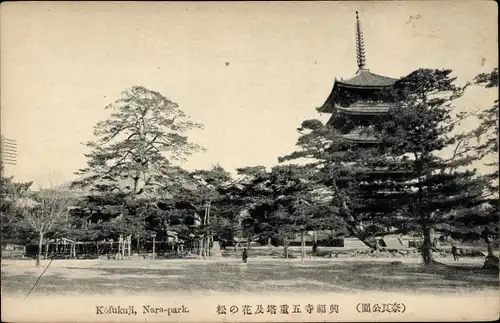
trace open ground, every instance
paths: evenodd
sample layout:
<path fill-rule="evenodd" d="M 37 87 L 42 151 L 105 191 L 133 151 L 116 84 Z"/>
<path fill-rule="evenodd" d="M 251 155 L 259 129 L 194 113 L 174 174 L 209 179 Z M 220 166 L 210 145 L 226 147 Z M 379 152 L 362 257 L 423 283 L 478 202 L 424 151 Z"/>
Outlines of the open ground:
<path fill-rule="evenodd" d="M 33 260 L 2 260 L 2 309 L 2 319 L 8 321 L 51 322 L 84 321 L 107 322 L 111 319 L 122 322 L 146 321 L 151 322 L 182 321 L 187 322 L 212 321 L 232 321 L 249 322 L 259 320 L 284 322 L 302 320 L 313 321 L 340 320 L 344 321 L 383 320 L 411 321 L 420 320 L 435 320 L 437 314 L 447 321 L 478 320 L 491 320 L 497 318 L 499 311 L 499 273 L 481 269 L 483 258 L 465 258 L 456 263 L 449 258 L 436 258 L 443 264 L 430 268 L 423 266 L 419 258 L 394 258 L 308 259 L 302 264 L 300 259 L 275 259 L 252 257 L 246 265 L 234 257 L 215 260 L 165 260 L 54 260 L 26 299 L 25 297 L 49 263 L 46 259 L 38 268 Z M 266 306 L 270 304 L 300 305 L 302 309 L 309 304 L 338 305 L 339 312 L 332 314 L 317 314 L 310 316 L 306 313 L 290 315 L 243 315 L 241 309 L 245 306 Z M 356 305 L 362 302 L 375 303 L 383 302 L 404 304 L 407 311 L 397 314 L 373 313 L 369 316 L 359 316 Z M 152 316 L 143 313 L 141 309 L 145 306 L 179 307 L 184 306 L 191 311 L 185 316 L 156 315 Z M 96 306 L 134 306 L 139 316 L 108 316 L 96 315 Z M 216 312 L 220 305 L 226 306 L 227 312 L 223 317 Z M 233 315 L 228 309 L 238 306 L 239 312 Z"/>
<path fill-rule="evenodd" d="M 54 260 L 34 289 L 32 294 L 111 294 L 125 291 L 129 293 L 192 291 L 192 292 L 213 291 L 230 293 L 241 292 L 299 292 L 303 291 L 340 292 L 381 291 L 413 293 L 427 292 L 436 293 L 456 293 L 485 290 L 498 290 L 499 284 L 498 273 L 481 270 L 482 258 L 466 258 L 457 263 L 448 258 L 438 259 L 444 265 L 430 268 L 423 267 L 419 258 L 397 259 L 398 263 L 389 258 L 367 259 L 307 259 L 303 264 L 298 260 L 252 258 L 246 265 L 236 259 L 202 260 Z M 49 260 L 43 262 L 40 268 L 35 267 L 33 260 L 4 260 L 2 264 L 2 294 L 21 296 L 28 292 L 47 265 Z"/>

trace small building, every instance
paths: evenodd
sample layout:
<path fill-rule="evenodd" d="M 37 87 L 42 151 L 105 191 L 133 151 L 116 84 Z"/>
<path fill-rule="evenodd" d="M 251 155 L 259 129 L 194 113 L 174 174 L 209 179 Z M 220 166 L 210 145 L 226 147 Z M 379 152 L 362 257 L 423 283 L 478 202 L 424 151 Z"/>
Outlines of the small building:
<path fill-rule="evenodd" d="M 408 239 L 404 239 L 402 235 L 388 235 L 381 237 L 379 240 L 379 246 L 387 250 L 397 250 L 409 248 L 409 241 Z"/>
<path fill-rule="evenodd" d="M 355 249 L 359 250 L 370 249 L 370 247 L 369 247 L 359 239 L 355 237 L 348 237 L 350 238 L 346 238 L 342 239 L 344 240 L 343 248 L 348 249 Z"/>

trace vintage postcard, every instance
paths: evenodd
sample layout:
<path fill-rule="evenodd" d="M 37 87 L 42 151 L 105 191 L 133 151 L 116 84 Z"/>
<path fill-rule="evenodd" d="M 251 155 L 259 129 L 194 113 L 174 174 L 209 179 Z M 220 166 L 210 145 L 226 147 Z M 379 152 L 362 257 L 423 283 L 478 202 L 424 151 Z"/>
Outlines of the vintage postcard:
<path fill-rule="evenodd" d="M 1 6 L 1 285 L 1 317 L 3 322 L 293 322 L 486 321 L 499 319 L 498 72 L 497 4 L 493 1 L 155 2 L 4 2 Z"/>

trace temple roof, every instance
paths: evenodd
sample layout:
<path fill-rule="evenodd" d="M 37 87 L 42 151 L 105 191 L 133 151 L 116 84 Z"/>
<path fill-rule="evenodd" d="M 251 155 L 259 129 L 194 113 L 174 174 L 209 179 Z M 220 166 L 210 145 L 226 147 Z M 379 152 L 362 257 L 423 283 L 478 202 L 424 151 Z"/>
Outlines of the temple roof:
<path fill-rule="evenodd" d="M 336 102 L 343 97 L 342 92 L 347 92 L 348 98 L 352 94 L 363 94 L 364 99 L 373 92 L 375 94 L 393 86 L 399 80 L 397 79 L 373 73 L 366 67 L 366 55 L 362 30 L 358 12 L 356 12 L 356 56 L 358 68 L 357 72 L 353 77 L 346 79 L 335 79 L 333 88 L 324 104 L 317 110 L 321 112 L 332 113 L 336 108 L 343 112 L 351 114 L 379 114 L 387 112 L 389 107 L 375 106 L 370 107 L 366 104 L 362 104 L 356 107 L 352 105 L 348 108 L 337 107 Z"/>
<path fill-rule="evenodd" d="M 366 88 L 367 87 L 371 88 L 388 87 L 393 86 L 397 80 L 397 79 L 376 74 L 371 72 L 367 69 L 359 69 L 353 78 L 337 80 L 335 82 L 338 86 Z"/>

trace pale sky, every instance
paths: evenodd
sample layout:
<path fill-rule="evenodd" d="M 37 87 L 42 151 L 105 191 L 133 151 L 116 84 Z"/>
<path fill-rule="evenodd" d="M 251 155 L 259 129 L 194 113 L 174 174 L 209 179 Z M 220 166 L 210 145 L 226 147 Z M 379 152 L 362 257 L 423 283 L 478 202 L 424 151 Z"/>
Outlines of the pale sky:
<path fill-rule="evenodd" d="M 320 116 L 314 109 L 323 104 L 332 89 L 334 78 L 349 78 L 357 71 L 355 47 L 355 10 L 359 11 L 364 35 L 368 68 L 375 73 L 393 77 L 401 77 L 418 68 L 452 68 L 460 84 L 470 80 L 478 73 L 491 71 L 497 65 L 497 6 L 495 2 L 462 1 L 392 2 L 366 2 L 213 3 L 53 3 L 3 3 L 1 7 L 1 134 L 18 142 L 17 166 L 6 166 L 5 173 L 22 181 L 33 180 L 43 186 L 50 181 L 64 182 L 74 178 L 73 172 L 85 165 L 86 148 L 79 143 L 92 139 L 93 125 L 107 116 L 106 105 L 119 98 L 121 91 L 137 84 L 161 93 L 178 104 L 194 120 L 204 124 L 204 130 L 191 133 L 190 138 L 208 150 L 192 156 L 183 166 L 189 169 L 210 167 L 217 162 L 230 171 L 238 167 L 254 165 L 274 166 L 278 157 L 293 151 L 298 135 L 296 129 L 303 120 L 310 118 L 328 119 L 328 115 Z M 473 89 L 460 103 L 461 110 L 490 105 L 497 95 L 496 91 Z"/>

